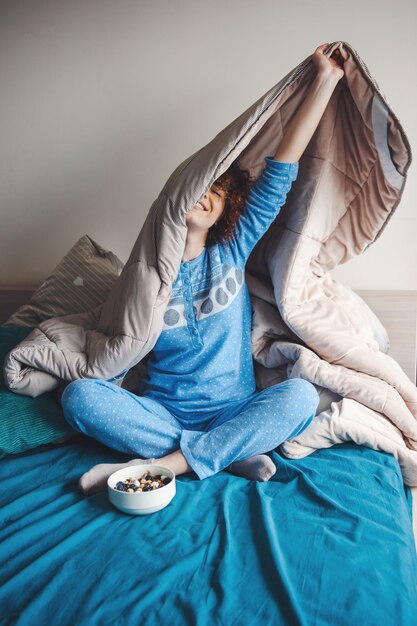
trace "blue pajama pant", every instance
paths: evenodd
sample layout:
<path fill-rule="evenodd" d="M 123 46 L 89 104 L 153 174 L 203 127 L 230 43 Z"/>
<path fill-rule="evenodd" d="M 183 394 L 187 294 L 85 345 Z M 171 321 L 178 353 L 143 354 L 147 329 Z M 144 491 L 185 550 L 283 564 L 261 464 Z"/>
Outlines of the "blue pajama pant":
<path fill-rule="evenodd" d="M 97 440 L 113 449 L 141 458 L 158 458 L 180 449 L 189 465 L 202 480 L 228 467 L 231 463 L 245 459 L 254 455 L 268 452 L 304 431 L 314 418 L 319 401 L 319 396 L 313 384 L 301 378 L 292 378 L 254 393 L 247 398 L 229 404 L 219 412 L 204 419 L 189 421 L 169 410 L 168 406 L 148 396 L 138 396 L 106 380 L 92 379 L 79 379 L 71 382 L 64 390 L 61 400 L 65 418 L 74 429 Z"/>

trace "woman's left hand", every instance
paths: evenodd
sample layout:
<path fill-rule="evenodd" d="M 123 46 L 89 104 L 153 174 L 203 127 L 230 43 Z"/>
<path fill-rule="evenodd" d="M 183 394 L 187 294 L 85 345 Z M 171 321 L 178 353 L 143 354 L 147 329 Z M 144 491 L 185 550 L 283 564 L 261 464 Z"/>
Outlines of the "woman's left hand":
<path fill-rule="evenodd" d="M 316 48 L 311 57 L 317 70 L 317 74 L 331 75 L 335 77 L 339 80 L 344 76 L 344 62 L 348 57 L 348 56 L 342 44 L 339 44 L 337 48 L 334 49 L 330 57 L 328 53 L 324 53 L 324 49 L 328 47 L 329 43 L 325 43 Z"/>

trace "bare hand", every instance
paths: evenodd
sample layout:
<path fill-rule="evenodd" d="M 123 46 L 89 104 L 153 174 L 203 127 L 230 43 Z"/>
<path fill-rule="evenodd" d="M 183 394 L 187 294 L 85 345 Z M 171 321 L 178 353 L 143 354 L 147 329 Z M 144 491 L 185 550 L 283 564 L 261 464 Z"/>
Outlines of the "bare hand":
<path fill-rule="evenodd" d="M 330 49 L 328 53 L 324 53 L 324 49 L 328 47 L 329 43 L 325 43 L 317 47 L 311 57 L 317 70 L 317 73 L 335 76 L 339 81 L 344 75 L 344 62 L 348 57 L 347 53 L 341 44 L 338 45 L 329 56 Z"/>

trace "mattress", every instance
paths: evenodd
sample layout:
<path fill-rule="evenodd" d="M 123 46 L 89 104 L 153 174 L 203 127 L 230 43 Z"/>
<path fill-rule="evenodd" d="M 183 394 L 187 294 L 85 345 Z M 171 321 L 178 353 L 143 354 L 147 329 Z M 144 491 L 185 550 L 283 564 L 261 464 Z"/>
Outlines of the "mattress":
<path fill-rule="evenodd" d="M 114 509 L 104 492 L 85 497 L 77 490 L 78 477 L 96 463 L 128 461 L 128 457 L 80 434 L 78 439 L 59 445 L 47 445 L 0 460 L 1 500 L 0 549 L 0 624 L 118 625 L 243 625 L 253 624 L 296 625 L 387 625 L 415 626 L 417 611 L 417 559 L 412 528 L 411 490 L 403 484 L 399 465 L 394 456 L 349 443 L 318 451 L 302 460 L 289 460 L 275 451 L 271 453 L 278 470 L 268 483 L 250 481 L 223 472 L 201 481 L 193 473 L 177 477 L 177 494 L 167 508 L 147 516 L 131 516 Z"/>

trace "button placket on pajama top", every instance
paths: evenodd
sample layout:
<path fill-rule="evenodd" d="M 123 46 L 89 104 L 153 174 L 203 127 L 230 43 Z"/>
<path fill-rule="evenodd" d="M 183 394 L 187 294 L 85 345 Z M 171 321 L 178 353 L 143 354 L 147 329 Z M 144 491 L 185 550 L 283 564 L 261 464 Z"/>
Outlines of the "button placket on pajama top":
<path fill-rule="evenodd" d="M 197 323 L 196 316 L 196 309 L 193 303 L 193 293 L 191 273 L 191 269 L 189 263 L 186 262 L 181 264 L 180 271 L 181 279 L 184 285 L 183 292 L 185 316 L 187 321 L 187 329 L 190 335 L 191 342 L 196 349 L 201 349 L 204 345 Z"/>

